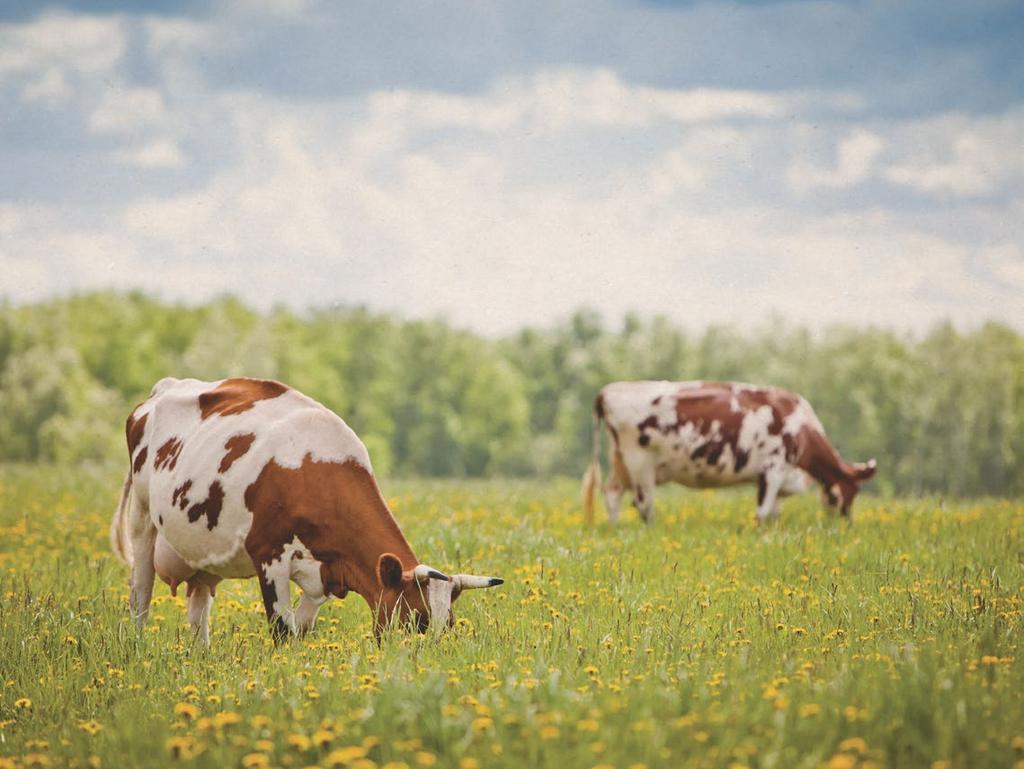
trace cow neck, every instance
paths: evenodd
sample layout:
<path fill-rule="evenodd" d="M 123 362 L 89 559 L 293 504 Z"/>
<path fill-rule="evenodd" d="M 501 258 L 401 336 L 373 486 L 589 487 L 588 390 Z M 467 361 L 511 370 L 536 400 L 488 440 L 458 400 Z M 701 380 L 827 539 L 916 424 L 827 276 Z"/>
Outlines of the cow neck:
<path fill-rule="evenodd" d="M 373 475 L 358 463 L 348 462 L 343 465 L 345 477 L 343 490 L 339 489 L 342 508 L 335 520 L 337 524 L 334 533 L 334 550 L 339 553 L 345 586 L 359 594 L 373 607 L 379 602 L 383 591 L 377 576 L 377 566 L 380 555 L 391 552 L 401 561 L 404 572 L 413 569 L 419 562 L 383 497 Z"/>
<path fill-rule="evenodd" d="M 819 431 L 804 427 L 801 431 L 801 437 L 805 444 L 798 464 L 815 479 L 818 483 L 827 488 L 838 481 L 849 479 L 852 468 L 841 457 L 824 435 Z"/>

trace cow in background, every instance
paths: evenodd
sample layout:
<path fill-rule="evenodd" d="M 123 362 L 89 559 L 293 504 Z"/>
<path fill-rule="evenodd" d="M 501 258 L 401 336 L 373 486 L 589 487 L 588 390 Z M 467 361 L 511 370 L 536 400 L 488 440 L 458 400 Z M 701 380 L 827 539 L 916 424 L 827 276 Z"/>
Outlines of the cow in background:
<path fill-rule="evenodd" d="M 843 460 L 827 439 L 825 431 L 809 403 L 803 397 L 783 389 L 738 383 L 702 382 L 634 381 L 610 383 L 601 389 L 594 403 L 593 459 L 584 477 L 584 511 L 587 522 L 593 521 L 594 493 L 600 482 L 600 435 L 602 424 L 609 432 L 610 477 L 604 489 L 609 521 L 617 522 L 621 495 L 631 489 L 638 512 L 646 523 L 652 519 L 655 486 L 672 481 L 694 488 L 712 488 L 745 483 L 758 484 L 757 522 L 778 516 L 778 497 L 804 492 L 814 481 L 820 485 L 825 503 L 848 518 L 860 485 L 875 474 L 876 462 L 850 463 Z"/>

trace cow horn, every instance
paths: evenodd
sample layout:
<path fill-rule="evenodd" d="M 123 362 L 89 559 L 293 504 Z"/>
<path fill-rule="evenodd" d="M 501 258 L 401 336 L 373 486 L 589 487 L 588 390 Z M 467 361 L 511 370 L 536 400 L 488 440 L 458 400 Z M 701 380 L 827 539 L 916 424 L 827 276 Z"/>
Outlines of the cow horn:
<path fill-rule="evenodd" d="M 458 574 L 451 577 L 456 588 L 461 590 L 492 587 L 503 584 L 504 580 L 500 578 L 465 574 Z"/>
<path fill-rule="evenodd" d="M 446 581 L 451 581 L 450 577 L 424 564 L 418 564 L 413 570 L 413 577 L 418 582 L 426 582 L 430 579 L 436 579 Z"/>

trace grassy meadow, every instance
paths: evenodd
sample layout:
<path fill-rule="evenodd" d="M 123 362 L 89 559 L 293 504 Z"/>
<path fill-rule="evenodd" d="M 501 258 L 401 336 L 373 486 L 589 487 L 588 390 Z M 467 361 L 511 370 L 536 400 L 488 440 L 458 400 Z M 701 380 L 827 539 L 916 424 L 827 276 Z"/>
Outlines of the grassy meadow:
<path fill-rule="evenodd" d="M 618 527 L 582 527 L 576 483 L 519 481 L 384 482 L 384 491 L 418 556 L 437 568 L 501 575 L 506 585 L 465 594 L 455 605 L 457 626 L 440 638 L 390 633 L 379 647 L 371 637 L 370 612 L 358 595 L 324 605 L 313 636 L 273 646 L 255 581 L 221 583 L 212 613 L 212 650 L 193 645 L 181 598 L 158 582 L 152 622 L 139 634 L 127 618 L 127 569 L 110 554 L 106 531 L 122 480 L 117 472 L 21 466 L 0 471 L 0 766 L 161 767 L 558 767 L 731 767 L 794 769 L 800 767 L 1024 767 L 1024 667 L 1020 652 L 1024 590 L 1024 505 L 1016 502 L 858 499 L 853 527 L 824 515 L 814 495 L 786 501 L 780 523 L 759 531 L 754 524 L 752 488 L 739 493 L 660 490 L 655 525 L 644 528 L 631 512 Z"/>

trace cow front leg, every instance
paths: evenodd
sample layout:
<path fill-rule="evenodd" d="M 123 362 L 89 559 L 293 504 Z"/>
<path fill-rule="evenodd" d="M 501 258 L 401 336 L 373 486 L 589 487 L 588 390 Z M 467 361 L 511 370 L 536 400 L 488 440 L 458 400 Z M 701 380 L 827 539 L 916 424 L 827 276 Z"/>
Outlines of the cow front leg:
<path fill-rule="evenodd" d="M 784 480 L 784 474 L 778 470 L 771 468 L 766 470 L 759 478 L 758 487 L 757 523 L 761 525 L 770 518 L 777 518 L 779 513 L 778 504 L 778 496 Z"/>
<path fill-rule="evenodd" d="M 292 578 L 302 591 L 302 595 L 294 613 L 296 632 L 300 635 L 304 635 L 312 630 L 320 607 L 326 601 L 328 597 L 319 565 L 311 559 L 304 559 L 300 561 L 292 560 L 293 571 Z"/>
<path fill-rule="evenodd" d="M 294 613 L 291 606 L 289 573 L 287 565 L 278 560 L 262 564 L 256 567 L 264 605 L 274 642 L 279 643 L 295 632 L 295 624 Z"/>
<path fill-rule="evenodd" d="M 312 598 L 304 592 L 295 610 L 294 615 L 296 631 L 300 636 L 309 633 L 313 628 L 320 606 L 324 603 L 326 599 L 322 598 L 318 600 Z"/>

